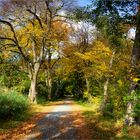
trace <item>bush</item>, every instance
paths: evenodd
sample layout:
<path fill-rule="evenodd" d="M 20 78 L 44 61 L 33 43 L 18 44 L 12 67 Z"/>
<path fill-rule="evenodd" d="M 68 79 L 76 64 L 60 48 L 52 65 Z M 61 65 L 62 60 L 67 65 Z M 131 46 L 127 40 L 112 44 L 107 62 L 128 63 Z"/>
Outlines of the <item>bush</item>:
<path fill-rule="evenodd" d="M 39 84 L 38 82 L 37 89 L 38 93 L 37 98 L 37 103 L 41 104 L 46 102 L 47 100 L 47 96 L 48 96 L 46 84 L 45 82 L 40 82 Z"/>
<path fill-rule="evenodd" d="M 102 112 L 104 117 L 109 117 L 110 118 L 114 117 L 113 112 L 114 107 L 113 102 L 108 102 L 104 108 L 103 112 Z"/>
<path fill-rule="evenodd" d="M 15 119 L 15 120 L 20 118 L 20 117 L 26 113 L 29 107 L 29 103 L 26 97 L 22 95 L 15 92 L 16 91 L 11 91 L 8 93 L 0 93 L 0 119 L 5 119 L 3 120 L 11 119 Z"/>
<path fill-rule="evenodd" d="M 19 85 L 18 83 L 16 87 L 15 85 L 12 89 L 16 90 L 16 91 L 25 95 L 28 95 L 30 86 L 30 82 L 31 84 L 30 80 L 24 79 L 26 80 L 21 81 Z"/>
<path fill-rule="evenodd" d="M 136 115 L 140 117 L 140 101 L 139 103 L 140 99 L 140 90 L 139 88 L 136 92 L 135 97 L 132 98 L 136 98 L 135 99 L 137 103 L 135 107 L 135 111 Z"/>
<path fill-rule="evenodd" d="M 138 125 L 140 125 L 140 102 L 139 104 L 140 98 L 140 94 L 139 96 L 140 92 L 138 92 L 137 103 L 134 109 L 135 120 Z"/>

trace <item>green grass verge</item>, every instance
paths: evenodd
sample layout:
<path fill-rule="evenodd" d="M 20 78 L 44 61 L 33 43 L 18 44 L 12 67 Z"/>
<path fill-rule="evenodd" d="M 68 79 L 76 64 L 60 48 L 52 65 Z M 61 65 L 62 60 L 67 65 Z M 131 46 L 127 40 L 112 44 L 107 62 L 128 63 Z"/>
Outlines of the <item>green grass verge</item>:
<path fill-rule="evenodd" d="M 102 116 L 101 112 L 100 114 L 98 107 L 99 108 L 100 101 L 96 99 L 95 100 L 94 102 L 93 100 L 93 104 L 85 103 L 87 102 L 77 101 L 77 103 L 83 107 L 84 107 L 83 116 L 84 114 L 86 124 L 89 129 L 91 133 L 92 139 L 118 139 L 132 140 L 130 139 L 139 140 L 140 138 L 140 127 L 136 126 L 126 127 L 123 126 L 123 118 L 118 120 L 114 120 L 116 119 L 105 116 L 107 117 Z"/>

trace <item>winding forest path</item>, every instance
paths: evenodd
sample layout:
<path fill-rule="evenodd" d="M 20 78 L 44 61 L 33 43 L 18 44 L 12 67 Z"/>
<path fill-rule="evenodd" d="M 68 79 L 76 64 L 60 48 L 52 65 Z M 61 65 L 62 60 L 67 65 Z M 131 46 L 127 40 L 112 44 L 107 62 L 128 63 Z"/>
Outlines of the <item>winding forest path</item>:
<path fill-rule="evenodd" d="M 46 109 L 46 112 L 41 113 L 34 117 L 31 121 L 27 122 L 21 126 L 21 127 L 11 131 L 4 139 L 9 139 L 16 140 L 14 139 L 27 140 L 48 140 L 52 139 L 59 140 L 89 140 L 90 138 L 88 134 L 88 130 L 86 127 L 83 116 L 82 115 L 82 107 L 70 99 L 64 99 L 66 100 L 56 102 L 53 104 L 48 105 Z"/>

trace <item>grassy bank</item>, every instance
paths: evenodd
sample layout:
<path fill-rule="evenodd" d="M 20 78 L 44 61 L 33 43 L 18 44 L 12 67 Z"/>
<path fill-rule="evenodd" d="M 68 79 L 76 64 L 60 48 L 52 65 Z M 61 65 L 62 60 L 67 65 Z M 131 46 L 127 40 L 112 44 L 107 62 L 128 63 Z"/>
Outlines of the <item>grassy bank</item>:
<path fill-rule="evenodd" d="M 106 117 L 108 116 L 104 117 L 100 112 L 99 109 L 99 105 L 100 101 L 99 100 L 95 98 L 93 101 L 93 103 L 91 104 L 83 102 L 78 102 L 84 109 L 83 116 L 84 114 L 86 124 L 90 131 L 91 135 L 93 139 L 126 139 L 132 139 L 139 140 L 140 138 L 140 128 L 138 126 L 134 126 L 128 127 L 124 126 L 123 122 L 123 118 L 122 118 L 118 120 L 113 119 L 115 118 Z"/>

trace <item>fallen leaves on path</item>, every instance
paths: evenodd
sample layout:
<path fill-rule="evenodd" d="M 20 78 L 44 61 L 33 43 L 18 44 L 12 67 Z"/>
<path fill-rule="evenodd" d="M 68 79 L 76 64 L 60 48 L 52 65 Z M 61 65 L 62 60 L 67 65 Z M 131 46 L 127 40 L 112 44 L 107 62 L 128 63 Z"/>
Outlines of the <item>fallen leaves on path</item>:
<path fill-rule="evenodd" d="M 69 136 L 69 133 L 71 129 L 75 129 L 75 136 L 72 137 L 78 140 L 88 140 L 90 139 L 90 135 L 86 125 L 84 121 L 84 119 L 82 115 L 82 108 L 78 105 L 73 102 L 68 102 L 66 103 L 62 101 L 61 102 L 57 102 L 54 104 L 47 105 L 49 106 L 47 108 L 45 105 L 43 112 L 39 112 L 28 121 L 23 123 L 22 125 L 17 128 L 8 130 L 8 132 L 4 133 L 0 133 L 0 140 L 20 140 L 24 138 L 28 135 L 31 134 L 32 134 L 32 130 L 37 128 L 38 127 L 37 122 L 43 118 L 48 114 L 55 108 L 62 105 L 66 104 L 70 106 L 71 106 L 73 111 L 68 112 L 66 116 L 65 114 L 60 116 L 60 122 L 64 122 L 58 126 L 54 126 L 56 127 L 60 128 L 59 129 L 60 134 L 57 134 L 52 137 L 51 134 L 51 130 L 49 135 L 53 138 L 51 139 L 62 139 Z M 38 131 L 34 131 L 36 132 L 33 134 L 36 139 L 41 139 L 42 137 L 42 133 Z M 51 121 L 49 122 L 45 122 L 46 127 L 49 126 L 49 123 L 53 123 Z M 52 124 L 55 125 L 59 125 L 57 124 Z"/>

